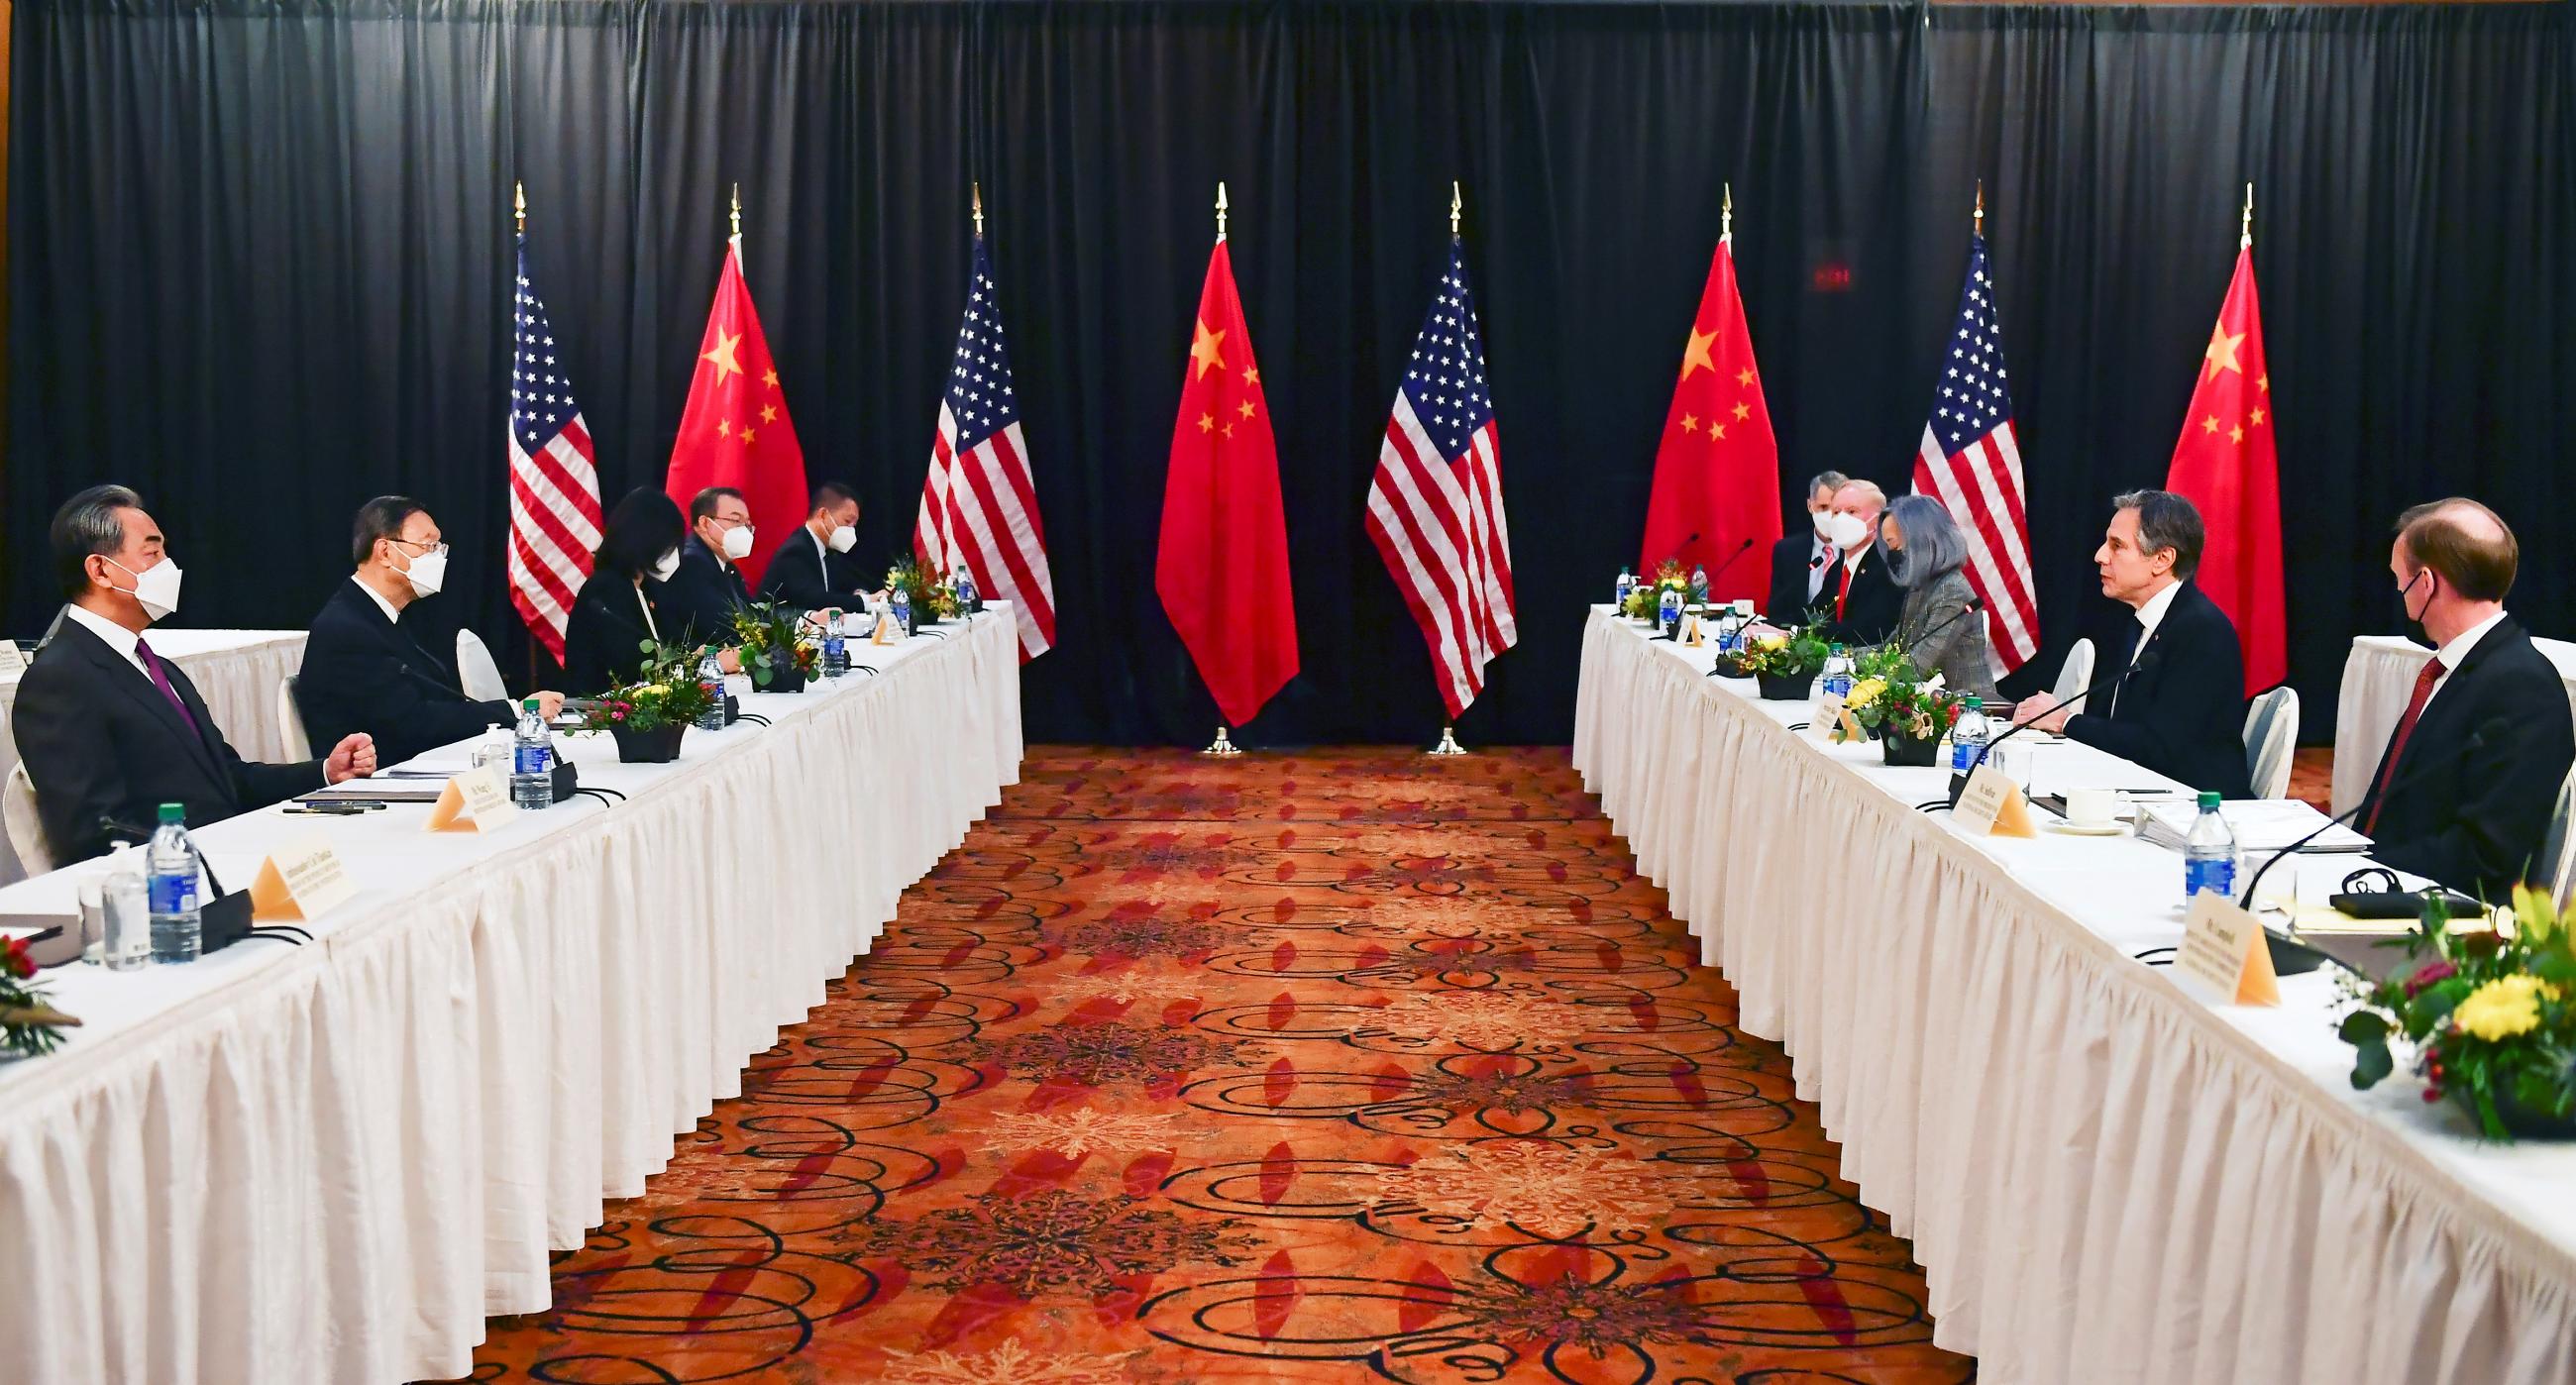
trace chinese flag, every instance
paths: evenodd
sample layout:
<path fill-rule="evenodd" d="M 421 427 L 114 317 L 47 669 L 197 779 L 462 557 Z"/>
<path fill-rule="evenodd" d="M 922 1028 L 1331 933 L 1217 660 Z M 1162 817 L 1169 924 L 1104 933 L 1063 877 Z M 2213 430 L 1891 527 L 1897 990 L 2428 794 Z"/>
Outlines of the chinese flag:
<path fill-rule="evenodd" d="M 742 491 L 753 520 L 756 538 L 750 556 L 738 565 L 748 586 L 756 590 L 771 554 L 807 516 L 808 492 L 801 449 L 741 266 L 739 236 L 730 240 L 666 477 L 666 493 L 684 509 L 702 488 L 722 484 Z"/>
<path fill-rule="evenodd" d="M 1666 558 L 1678 559 L 1685 570 L 1705 566 L 1711 577 L 1711 600 L 1767 597 L 1768 546 L 1782 537 L 1777 451 L 1736 281 L 1730 235 L 1721 238 L 1688 341 L 1657 455 L 1641 556 L 1641 570 L 1650 572 Z"/>
<path fill-rule="evenodd" d="M 2202 513 L 2207 533 L 2205 549 L 2194 579 L 2233 621 L 2242 647 L 2247 696 L 2275 687 L 2286 679 L 2286 627 L 2276 450 L 2250 246 L 2240 250 L 2229 292 L 2207 348 L 2190 408 L 2171 465 L 2167 488 L 2192 500 Z"/>
<path fill-rule="evenodd" d="M 1165 609 L 1224 716 L 1235 726 L 1248 722 L 1300 668 L 1276 450 L 1269 415 L 1225 241 L 1220 238 L 1210 258 L 1193 332 L 1170 456 L 1156 567 L 1156 588 Z"/>

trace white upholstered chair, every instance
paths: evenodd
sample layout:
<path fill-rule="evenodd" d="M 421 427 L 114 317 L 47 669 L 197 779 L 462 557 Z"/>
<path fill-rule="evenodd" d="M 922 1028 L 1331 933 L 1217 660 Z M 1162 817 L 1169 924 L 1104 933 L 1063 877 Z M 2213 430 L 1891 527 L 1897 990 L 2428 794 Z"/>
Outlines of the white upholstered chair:
<path fill-rule="evenodd" d="M 2532 880 L 2546 886 L 2562 910 L 2576 893 L 2576 830 L 2572 830 L 2576 816 L 2576 767 L 2571 767 L 2569 775 L 2562 783 L 2547 832 L 2529 873 Z"/>
<path fill-rule="evenodd" d="M 25 766 L 21 763 L 12 767 L 0 792 L 0 822 L 21 865 L 30 877 L 51 871 L 55 864 L 44 836 L 35 791 Z"/>
<path fill-rule="evenodd" d="M 275 715 L 285 762 L 294 763 L 313 758 L 309 732 L 296 697 L 298 677 L 290 674 L 283 679 L 278 688 Z"/>
<path fill-rule="evenodd" d="M 2258 697 L 2250 705 L 2243 733 L 2252 790 L 2256 798 L 2276 799 L 2285 797 L 2289 786 L 2300 718 L 2300 704 L 2295 690 L 2284 685 Z"/>
<path fill-rule="evenodd" d="M 2051 693 L 2052 700 L 2062 701 L 2084 690 L 2092 680 L 2095 661 L 2095 647 L 2089 638 L 2079 638 L 2070 649 Z"/>
<path fill-rule="evenodd" d="M 463 629 L 458 632 L 456 644 L 456 661 L 462 690 L 469 699 L 477 701 L 507 701 L 507 690 L 496 662 L 488 648 L 471 629 Z"/>

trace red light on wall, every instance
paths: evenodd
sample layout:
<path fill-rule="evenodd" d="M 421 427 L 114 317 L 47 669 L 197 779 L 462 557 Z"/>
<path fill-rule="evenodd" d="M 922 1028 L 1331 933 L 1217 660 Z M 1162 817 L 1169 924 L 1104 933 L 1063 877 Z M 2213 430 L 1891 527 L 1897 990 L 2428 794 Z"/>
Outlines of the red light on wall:
<path fill-rule="evenodd" d="M 1852 287 L 1853 277 L 1849 263 L 1839 260 L 1828 260 L 1817 263 L 1811 274 L 1811 287 L 1815 292 L 1836 293 L 1848 291 Z"/>

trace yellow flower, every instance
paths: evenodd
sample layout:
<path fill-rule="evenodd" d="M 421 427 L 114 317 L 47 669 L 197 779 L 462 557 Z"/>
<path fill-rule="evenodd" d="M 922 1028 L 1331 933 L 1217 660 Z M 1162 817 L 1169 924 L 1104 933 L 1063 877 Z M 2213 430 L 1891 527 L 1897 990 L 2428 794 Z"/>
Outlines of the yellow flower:
<path fill-rule="evenodd" d="M 644 687 L 641 691 L 649 695 L 662 695 L 667 694 L 668 688 L 666 684 L 656 683 Z"/>
<path fill-rule="evenodd" d="M 1783 648 L 1788 644 L 1787 635 L 1776 633 L 1753 636 L 1751 643 L 1755 648 L 1767 650 Z"/>
<path fill-rule="evenodd" d="M 2518 974 L 2489 981 L 2460 1001 L 2451 1016 L 2456 1030 L 2493 1043 L 2530 1032 L 2540 1024 L 2539 998 L 2559 999 L 2559 990 L 2528 974 Z"/>
<path fill-rule="evenodd" d="M 2568 921 L 2560 918 L 2548 893 L 2518 883 L 2512 890 L 2513 910 L 2517 936 L 2525 942 L 2536 945 L 2546 943 L 2559 929 L 2568 925 Z M 2576 918 L 2576 908 L 2570 908 L 2571 918 Z"/>
<path fill-rule="evenodd" d="M 1865 707 L 1875 702 L 1886 689 L 1885 679 L 1869 677 L 1855 684 L 1845 699 L 1845 705 L 1855 708 Z"/>

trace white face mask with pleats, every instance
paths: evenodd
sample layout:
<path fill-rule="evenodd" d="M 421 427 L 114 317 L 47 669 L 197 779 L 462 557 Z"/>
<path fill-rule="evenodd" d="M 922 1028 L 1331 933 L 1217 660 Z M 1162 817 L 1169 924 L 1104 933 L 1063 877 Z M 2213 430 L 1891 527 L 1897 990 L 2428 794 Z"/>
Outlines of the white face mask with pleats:
<path fill-rule="evenodd" d="M 747 557 L 752 550 L 754 541 L 754 526 L 744 524 L 728 529 L 724 535 L 722 545 L 725 558 L 737 562 Z"/>
<path fill-rule="evenodd" d="M 667 582 L 676 572 L 680 562 L 680 554 L 676 548 L 667 552 L 652 565 L 649 574 L 656 581 Z"/>
<path fill-rule="evenodd" d="M 167 618 L 177 610 L 183 574 L 176 561 L 165 557 L 162 562 L 139 573 L 111 559 L 102 560 L 134 577 L 137 585 L 130 591 L 150 619 L 156 622 Z"/>
<path fill-rule="evenodd" d="M 1827 540 L 1840 548 L 1847 549 L 1859 543 L 1867 534 L 1868 526 L 1859 516 L 1846 513 L 1831 513 L 1826 518 L 1824 533 Z"/>
<path fill-rule="evenodd" d="M 848 553 L 855 545 L 857 535 L 854 527 L 846 525 L 838 525 L 832 530 L 827 540 L 830 550 L 839 553 Z"/>

